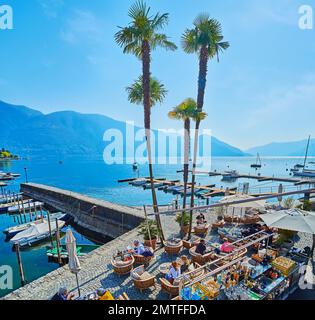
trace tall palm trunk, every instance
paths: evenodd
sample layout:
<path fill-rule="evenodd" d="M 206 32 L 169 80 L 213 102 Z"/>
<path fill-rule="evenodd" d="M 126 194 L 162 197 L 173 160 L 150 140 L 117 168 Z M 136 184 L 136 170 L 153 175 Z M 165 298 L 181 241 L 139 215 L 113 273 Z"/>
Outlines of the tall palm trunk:
<path fill-rule="evenodd" d="M 184 185 L 183 202 L 183 209 L 187 208 L 186 207 L 187 197 L 187 189 L 189 170 L 189 159 L 190 139 L 190 120 L 191 119 L 187 118 L 184 123 L 184 155 L 183 176 Z M 182 212 L 181 225 L 181 230 L 183 230 L 184 222 L 184 218 L 185 212 Z M 181 234 L 184 236 L 184 233 Z"/>
<path fill-rule="evenodd" d="M 200 51 L 199 62 L 199 68 L 198 89 L 197 106 L 199 113 L 203 110 L 205 91 L 207 79 L 208 63 L 208 50 L 207 46 L 203 46 Z M 197 118 L 195 129 L 194 153 L 193 159 L 192 172 L 191 200 L 190 206 L 194 208 L 194 197 L 196 177 L 195 173 L 196 169 L 198 149 L 199 131 L 201 121 Z M 193 212 L 194 211 L 190 210 L 190 220 L 189 237 L 191 236 L 192 228 L 193 216 Z"/>
<path fill-rule="evenodd" d="M 190 120 L 191 119 L 187 118 L 184 123 L 184 161 L 183 176 L 184 186 L 183 205 L 183 209 L 187 208 L 186 207 L 187 197 L 187 189 L 189 170 L 189 159 L 190 139 Z"/>
<path fill-rule="evenodd" d="M 157 224 L 162 242 L 165 240 L 162 228 L 159 212 L 157 200 L 156 193 L 154 186 L 154 179 L 152 162 L 151 141 L 151 114 L 150 91 L 150 46 L 147 41 L 143 41 L 142 46 L 142 56 L 143 78 L 143 91 L 144 99 L 143 97 L 144 111 L 144 120 L 146 140 L 148 158 L 149 168 L 149 172 L 151 188 L 152 196 L 153 209 L 154 211 Z"/>

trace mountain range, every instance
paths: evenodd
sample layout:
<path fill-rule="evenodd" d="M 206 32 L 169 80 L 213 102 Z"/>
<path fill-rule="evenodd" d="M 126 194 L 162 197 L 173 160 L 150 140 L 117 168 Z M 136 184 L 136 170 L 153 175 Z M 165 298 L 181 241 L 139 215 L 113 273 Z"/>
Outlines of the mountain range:
<path fill-rule="evenodd" d="M 258 153 L 262 156 L 305 156 L 308 139 L 303 140 L 290 142 L 276 142 L 248 149 L 245 151 L 251 154 L 256 154 Z M 309 149 L 308 156 L 315 156 L 315 139 L 311 139 Z"/>
<path fill-rule="evenodd" d="M 13 152 L 21 156 L 38 155 L 85 154 L 102 154 L 106 145 L 103 139 L 104 132 L 109 129 L 116 129 L 125 134 L 126 130 L 126 124 L 103 115 L 91 114 L 83 114 L 72 111 L 66 111 L 44 114 L 38 111 L 28 107 L 15 105 L 0 101 L 0 147 L 8 148 Z M 212 156 L 246 156 L 248 154 L 212 136 L 211 143 Z M 124 150 L 124 155 L 126 154 L 126 150 Z"/>

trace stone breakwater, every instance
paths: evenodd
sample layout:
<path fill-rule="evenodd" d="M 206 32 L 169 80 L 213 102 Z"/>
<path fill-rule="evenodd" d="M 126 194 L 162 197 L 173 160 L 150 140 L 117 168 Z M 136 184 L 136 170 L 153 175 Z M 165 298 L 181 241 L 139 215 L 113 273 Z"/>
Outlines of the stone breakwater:
<path fill-rule="evenodd" d="M 144 220 L 144 216 L 141 211 L 125 206 L 114 204 L 109 202 L 88 197 L 81 194 L 65 190 L 40 184 L 29 183 L 27 184 L 21 184 L 21 191 L 24 195 L 36 200 L 44 202 L 47 205 L 71 215 L 74 219 L 74 223 L 88 231 L 99 235 L 103 237 L 116 238 L 137 227 Z"/>

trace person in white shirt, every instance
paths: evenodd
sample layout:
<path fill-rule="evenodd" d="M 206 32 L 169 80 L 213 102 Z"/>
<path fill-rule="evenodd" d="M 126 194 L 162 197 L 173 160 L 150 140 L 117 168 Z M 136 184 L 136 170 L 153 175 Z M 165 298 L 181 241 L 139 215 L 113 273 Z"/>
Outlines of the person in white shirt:
<path fill-rule="evenodd" d="M 179 264 L 175 261 L 176 262 L 172 262 L 169 272 L 166 277 L 168 281 L 172 284 L 174 283 L 174 280 L 181 276 L 181 270 Z"/>
<path fill-rule="evenodd" d="M 134 249 L 134 253 L 138 255 L 143 255 L 145 251 L 144 245 L 137 240 L 135 240 L 134 243 L 135 248 Z"/>

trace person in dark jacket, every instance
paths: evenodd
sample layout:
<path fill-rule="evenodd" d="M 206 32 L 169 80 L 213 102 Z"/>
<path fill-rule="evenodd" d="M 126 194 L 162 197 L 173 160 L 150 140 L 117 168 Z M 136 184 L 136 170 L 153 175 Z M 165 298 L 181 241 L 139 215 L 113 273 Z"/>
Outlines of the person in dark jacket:
<path fill-rule="evenodd" d="M 195 251 L 197 254 L 204 255 L 207 250 L 206 243 L 204 239 L 203 240 L 202 238 L 197 246 Z"/>

